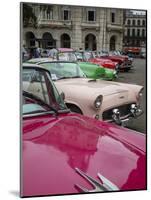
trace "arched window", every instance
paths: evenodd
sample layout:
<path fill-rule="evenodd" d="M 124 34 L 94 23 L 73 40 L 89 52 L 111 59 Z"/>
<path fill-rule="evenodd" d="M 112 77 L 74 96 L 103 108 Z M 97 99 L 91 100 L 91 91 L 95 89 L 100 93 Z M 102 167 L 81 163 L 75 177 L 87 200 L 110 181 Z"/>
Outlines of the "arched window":
<path fill-rule="evenodd" d="M 139 38 L 140 34 L 140 29 L 137 29 L 137 35 Z"/>
<path fill-rule="evenodd" d="M 143 20 L 142 23 L 143 26 L 145 26 L 145 20 Z"/>
<path fill-rule="evenodd" d="M 51 34 L 48 32 L 47 32 L 43 34 L 42 41 L 42 47 L 45 49 L 55 48 L 56 46 L 56 42 L 53 38 Z"/>
<path fill-rule="evenodd" d="M 130 36 L 130 29 L 127 29 L 127 36 Z"/>
<path fill-rule="evenodd" d="M 61 37 L 61 47 L 64 48 L 70 48 L 71 45 L 69 44 L 71 43 L 70 40 L 70 36 L 67 34 L 62 34 Z"/>
<path fill-rule="evenodd" d="M 146 30 L 142 29 L 142 37 L 146 36 L 145 35 L 145 31 Z"/>
<path fill-rule="evenodd" d="M 130 25 L 131 23 L 131 21 L 129 19 L 127 22 L 127 25 Z"/>
<path fill-rule="evenodd" d="M 140 20 L 137 20 L 137 25 L 140 26 Z"/>
<path fill-rule="evenodd" d="M 91 34 L 88 34 L 85 38 L 85 49 L 88 50 L 96 50 L 97 46 L 96 45 L 96 39 L 95 35 Z"/>
<path fill-rule="evenodd" d="M 135 20 L 132 21 L 133 25 L 134 27 L 135 25 Z"/>
<path fill-rule="evenodd" d="M 132 29 L 132 36 L 135 36 L 135 29 Z"/>

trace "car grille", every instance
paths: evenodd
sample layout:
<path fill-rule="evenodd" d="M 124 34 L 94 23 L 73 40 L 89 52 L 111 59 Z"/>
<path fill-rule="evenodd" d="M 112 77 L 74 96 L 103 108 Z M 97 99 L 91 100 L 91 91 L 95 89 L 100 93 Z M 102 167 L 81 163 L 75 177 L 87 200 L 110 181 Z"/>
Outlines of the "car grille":
<path fill-rule="evenodd" d="M 129 104 L 128 104 L 112 108 L 108 110 L 104 111 L 102 117 L 104 121 L 111 120 L 112 120 L 113 110 L 113 109 L 117 108 L 115 109 L 119 109 L 120 113 L 120 117 L 123 117 L 128 115 L 129 113 L 130 115 L 131 104 L 133 103 Z"/>

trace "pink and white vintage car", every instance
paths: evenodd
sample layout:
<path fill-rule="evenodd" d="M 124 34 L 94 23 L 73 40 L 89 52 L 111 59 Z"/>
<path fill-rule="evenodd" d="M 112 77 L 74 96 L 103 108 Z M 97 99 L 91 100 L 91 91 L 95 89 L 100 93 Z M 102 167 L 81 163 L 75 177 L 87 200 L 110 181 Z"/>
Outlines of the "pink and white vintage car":
<path fill-rule="evenodd" d="M 50 78 L 49 71 L 37 65 L 23 65 L 23 80 L 23 112 L 22 141 L 21 180 L 21 196 L 25 197 L 47 195 L 70 194 L 96 192 L 118 191 L 129 190 L 142 190 L 146 189 L 146 140 L 143 134 L 114 125 L 77 114 L 70 113 Z"/>

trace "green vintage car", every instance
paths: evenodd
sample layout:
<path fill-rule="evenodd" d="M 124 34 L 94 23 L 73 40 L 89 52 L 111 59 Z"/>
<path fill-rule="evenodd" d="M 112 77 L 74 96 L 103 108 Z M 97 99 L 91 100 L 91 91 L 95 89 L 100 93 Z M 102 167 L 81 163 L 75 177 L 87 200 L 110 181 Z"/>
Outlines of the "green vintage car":
<path fill-rule="evenodd" d="M 97 79 L 99 78 L 105 80 L 115 80 L 117 77 L 117 72 L 114 70 L 101 67 L 99 66 L 101 65 L 94 64 L 87 62 L 78 62 L 79 65 L 81 69 L 85 74 L 88 78 L 92 78 Z"/>

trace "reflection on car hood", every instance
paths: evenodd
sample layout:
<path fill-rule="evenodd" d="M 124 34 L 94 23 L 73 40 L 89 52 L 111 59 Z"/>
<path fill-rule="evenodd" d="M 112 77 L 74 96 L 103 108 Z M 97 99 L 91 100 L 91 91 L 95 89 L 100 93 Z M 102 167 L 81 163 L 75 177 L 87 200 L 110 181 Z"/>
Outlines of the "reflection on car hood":
<path fill-rule="evenodd" d="M 120 190 L 145 189 L 145 143 L 145 137 L 138 133 L 113 125 L 97 121 L 80 115 L 70 114 L 63 114 L 59 118 L 47 116 L 25 119 L 23 125 L 23 157 L 22 155 L 23 163 L 23 186 L 22 195 L 27 196 L 36 195 L 78 193 L 78 191 L 74 184 L 78 184 L 90 190 L 92 188 L 86 180 L 77 173 L 75 169 L 77 168 L 97 180 L 97 173 L 99 173 L 117 186 Z"/>

